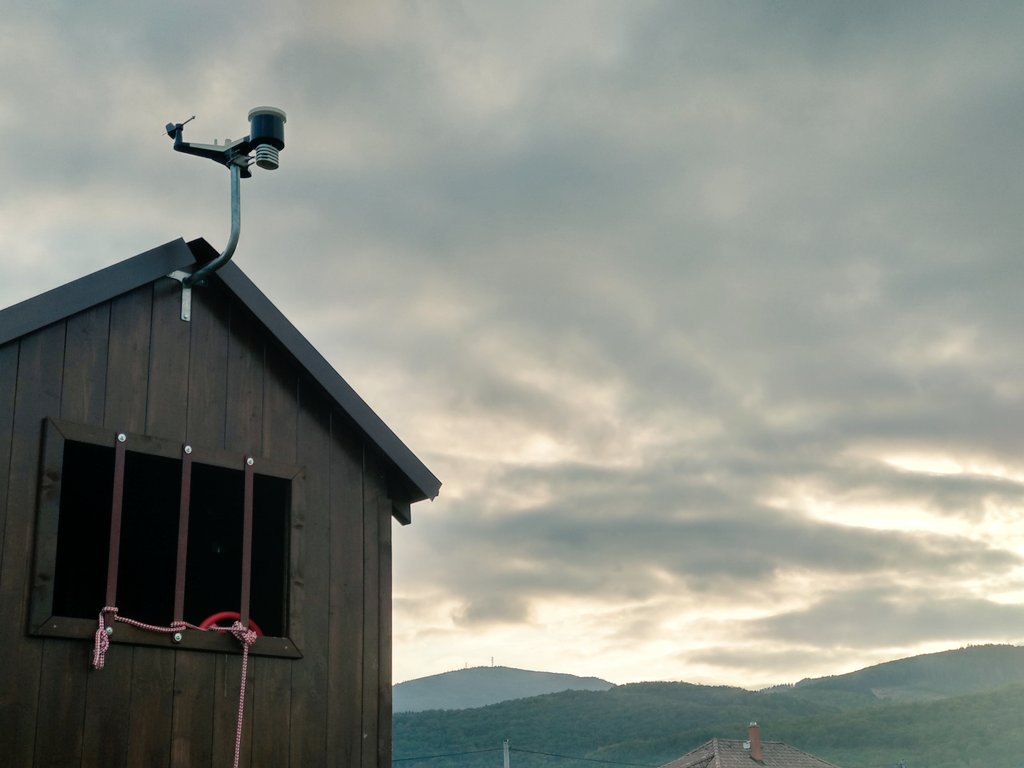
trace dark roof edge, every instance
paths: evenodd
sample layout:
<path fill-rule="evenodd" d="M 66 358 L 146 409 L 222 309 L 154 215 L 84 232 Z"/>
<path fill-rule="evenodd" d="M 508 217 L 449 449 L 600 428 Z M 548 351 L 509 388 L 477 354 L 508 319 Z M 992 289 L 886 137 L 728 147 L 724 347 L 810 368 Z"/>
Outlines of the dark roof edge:
<path fill-rule="evenodd" d="M 192 265 L 196 259 L 182 238 L 180 238 L 33 297 L 0 311 L 0 345 L 27 334 L 114 297 L 130 291 L 171 272 Z"/>
<path fill-rule="evenodd" d="M 257 318 L 356 423 L 377 446 L 406 476 L 422 495 L 409 501 L 435 498 L 439 493 L 441 482 L 412 452 L 298 330 L 232 261 L 216 271 L 217 277 Z M 199 250 L 209 246 L 203 241 L 194 241 L 189 244 Z"/>
<path fill-rule="evenodd" d="M 268 330 L 325 390 L 367 436 L 407 478 L 413 492 L 404 502 L 412 502 L 437 497 L 441 483 L 430 471 L 372 410 L 305 338 L 235 264 L 229 262 L 216 273 L 221 282 L 265 325 Z M 0 346 L 65 318 L 205 259 L 212 248 L 203 238 L 187 243 L 180 238 L 1 310 L 0 315 Z M 404 503 L 395 509 L 395 516 L 404 524 L 409 522 L 408 508 Z"/>

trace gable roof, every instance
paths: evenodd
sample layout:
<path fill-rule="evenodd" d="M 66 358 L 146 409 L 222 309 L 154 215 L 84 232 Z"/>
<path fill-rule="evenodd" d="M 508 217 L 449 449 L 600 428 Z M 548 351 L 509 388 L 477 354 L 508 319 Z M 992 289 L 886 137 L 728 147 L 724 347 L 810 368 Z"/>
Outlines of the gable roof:
<path fill-rule="evenodd" d="M 752 758 L 744 740 L 714 738 L 675 760 L 666 764 L 661 768 L 838 768 L 834 764 L 779 741 L 761 741 L 762 760 L 758 761 Z"/>
<path fill-rule="evenodd" d="M 262 323 L 267 330 L 292 356 L 408 480 L 413 491 L 409 503 L 437 496 L 441 483 L 307 340 L 232 261 L 216 271 L 215 278 Z M 1 345 L 179 270 L 187 268 L 217 252 L 203 239 L 187 242 L 180 238 L 0 311 L 0 341 Z M 407 510 L 395 510 L 400 522 L 409 523 Z"/>

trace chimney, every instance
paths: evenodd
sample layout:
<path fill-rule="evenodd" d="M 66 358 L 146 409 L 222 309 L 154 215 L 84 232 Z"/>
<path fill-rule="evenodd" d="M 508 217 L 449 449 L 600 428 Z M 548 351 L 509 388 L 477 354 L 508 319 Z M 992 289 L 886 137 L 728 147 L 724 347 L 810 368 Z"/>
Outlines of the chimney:
<path fill-rule="evenodd" d="M 748 729 L 748 739 L 750 755 L 753 760 L 760 762 L 762 761 L 762 755 L 760 731 L 758 724 L 755 722 L 750 722 Z"/>

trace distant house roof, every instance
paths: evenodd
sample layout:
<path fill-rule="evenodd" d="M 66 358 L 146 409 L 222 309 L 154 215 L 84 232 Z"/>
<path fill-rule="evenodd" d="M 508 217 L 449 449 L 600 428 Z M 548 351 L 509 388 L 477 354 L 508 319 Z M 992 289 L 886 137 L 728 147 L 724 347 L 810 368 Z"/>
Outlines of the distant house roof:
<path fill-rule="evenodd" d="M 747 742 L 743 740 L 714 738 L 680 757 L 666 764 L 661 768 L 838 768 L 834 764 L 779 741 L 761 741 L 761 761 L 753 759 Z"/>
<path fill-rule="evenodd" d="M 409 483 L 408 503 L 436 497 L 442 484 L 289 321 L 232 261 L 218 271 L 215 278 L 263 324 L 271 335 L 282 345 L 407 479 Z M 178 239 L 76 280 L 0 311 L 0 341 L 1 345 L 179 270 L 190 267 L 198 261 L 206 261 L 218 254 L 204 239 L 186 242 Z"/>

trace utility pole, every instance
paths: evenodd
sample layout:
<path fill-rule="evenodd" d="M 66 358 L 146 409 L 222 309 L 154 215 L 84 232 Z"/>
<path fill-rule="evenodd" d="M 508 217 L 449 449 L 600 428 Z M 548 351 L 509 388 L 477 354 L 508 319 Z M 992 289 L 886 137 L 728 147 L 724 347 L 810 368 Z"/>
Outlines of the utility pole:
<path fill-rule="evenodd" d="M 510 768 L 510 743 L 508 739 L 505 739 L 503 743 L 503 764 L 504 768 Z"/>

